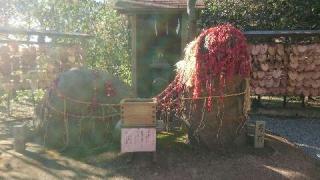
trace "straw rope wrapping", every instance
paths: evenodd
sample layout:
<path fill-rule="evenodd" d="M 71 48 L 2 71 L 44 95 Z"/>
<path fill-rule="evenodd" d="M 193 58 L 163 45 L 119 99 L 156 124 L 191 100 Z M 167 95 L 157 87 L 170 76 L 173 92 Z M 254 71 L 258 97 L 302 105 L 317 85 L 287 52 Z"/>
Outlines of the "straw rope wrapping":
<path fill-rule="evenodd" d="M 231 97 L 238 96 L 242 95 L 247 94 L 247 91 L 242 92 L 238 93 L 224 95 L 220 96 L 210 96 L 202 97 L 192 98 L 194 97 L 188 98 L 180 98 L 183 100 L 196 100 L 201 99 L 216 98 L 220 98 Z"/>
<path fill-rule="evenodd" d="M 42 107 L 42 111 L 44 110 L 45 114 L 44 115 L 44 121 L 47 121 L 45 129 L 44 138 L 44 145 L 46 145 L 46 140 L 48 137 L 48 132 L 47 134 L 49 122 L 48 117 L 48 112 L 52 111 L 63 117 L 65 136 L 64 143 L 64 147 L 61 149 L 62 151 L 68 147 L 70 142 L 69 131 L 69 117 L 75 118 L 79 119 L 79 128 L 81 129 L 82 127 L 82 120 L 87 118 L 94 119 L 99 119 L 103 121 L 110 120 L 110 121 L 115 117 L 120 115 L 120 110 L 116 110 L 120 107 L 120 104 L 108 104 L 96 103 L 95 105 L 99 106 L 101 107 L 102 115 L 100 116 L 90 114 L 92 113 L 86 114 L 77 114 L 68 112 L 67 101 L 73 102 L 74 103 L 87 105 L 89 108 L 92 104 L 92 102 L 81 101 L 65 96 L 55 88 L 50 88 L 48 93 L 47 94 L 44 98 L 44 104 Z M 50 95 L 55 89 L 56 93 L 56 94 L 59 99 L 60 97 L 63 102 L 63 109 L 62 111 L 53 106 L 50 102 Z M 79 141 L 81 141 L 81 135 L 82 137 L 81 130 L 80 130 Z M 105 108 L 107 108 L 107 112 L 110 114 L 106 114 L 105 109 Z M 105 128 L 110 128 L 108 123 Z"/>
<path fill-rule="evenodd" d="M 66 106 L 66 101 L 65 98 L 63 102 L 64 106 L 63 104 L 64 108 L 63 115 L 65 127 L 65 139 L 66 137 L 65 142 L 65 147 L 62 149 L 65 149 L 69 144 L 69 124 Z"/>
<path fill-rule="evenodd" d="M 243 108 L 242 112 L 244 117 L 241 122 L 240 122 L 238 127 L 236 131 L 237 133 L 238 134 L 244 127 L 246 119 L 248 119 L 248 113 L 250 110 L 251 106 L 250 93 L 251 95 L 250 90 L 250 80 L 251 79 L 247 78 L 245 80 L 245 92 L 244 97 Z"/>
<path fill-rule="evenodd" d="M 76 114 L 71 113 L 67 112 L 66 114 L 71 117 L 78 118 L 89 118 L 98 119 L 102 119 L 102 120 L 107 118 L 116 116 L 120 115 L 120 111 L 119 113 L 118 111 L 107 115 L 97 116 L 88 115 Z M 48 109 L 52 110 L 60 115 L 64 115 L 64 112 L 59 110 L 53 106 L 52 106 L 50 102 L 47 102 L 47 105 Z M 118 105 L 114 105 L 114 107 L 118 107 L 119 106 L 120 108 L 120 104 Z M 114 108 L 111 109 L 115 110 Z"/>
<path fill-rule="evenodd" d="M 202 107 L 202 112 L 201 119 L 198 126 L 193 133 L 193 137 L 199 137 L 195 139 L 199 142 L 200 141 L 199 136 L 199 132 L 203 129 L 205 128 L 205 120 L 206 112 L 207 112 L 205 107 L 208 98 L 212 98 L 215 99 L 223 97 L 221 98 L 226 98 L 239 96 L 244 95 L 243 110 L 244 119 L 247 119 L 247 115 L 250 108 L 250 94 L 249 79 L 245 79 L 245 84 L 246 88 L 244 92 L 229 94 L 228 94 L 221 96 L 215 96 L 199 97 L 195 99 L 198 100 L 204 100 Z M 218 140 L 221 133 L 224 115 L 224 106 L 222 102 L 221 106 L 218 106 L 217 117 L 219 120 L 219 128 L 216 136 Z M 244 122 L 240 122 L 236 132 L 238 133 L 244 126 Z M 189 110 L 189 121 L 187 120 L 190 125 L 190 123 L 192 107 L 190 107 Z M 196 100 L 193 98 L 187 98 L 183 97 L 180 99 L 185 100 Z M 192 106 L 191 104 L 190 102 L 190 106 Z"/>
<path fill-rule="evenodd" d="M 120 115 L 120 111 L 116 109 L 120 107 L 120 104 L 112 104 L 96 103 L 97 106 L 100 106 L 103 110 L 102 112 L 102 116 L 94 116 L 90 115 L 76 114 L 68 112 L 67 111 L 68 116 L 78 118 L 88 118 L 103 119 L 103 120 L 107 118 L 112 117 L 119 115 Z M 89 106 L 92 105 L 92 102 L 77 100 L 64 95 L 56 88 L 51 88 L 48 94 L 53 93 L 51 92 L 56 92 L 57 97 L 61 98 L 64 102 L 65 102 L 69 101 L 74 103 L 81 104 Z M 46 96 L 46 104 L 48 108 L 52 110 L 61 115 L 64 115 L 65 112 L 59 110 L 53 106 L 51 104 L 49 100 L 49 96 Z M 105 114 L 105 112 L 103 107 L 105 107 L 111 110 L 112 113 L 110 114 Z"/>

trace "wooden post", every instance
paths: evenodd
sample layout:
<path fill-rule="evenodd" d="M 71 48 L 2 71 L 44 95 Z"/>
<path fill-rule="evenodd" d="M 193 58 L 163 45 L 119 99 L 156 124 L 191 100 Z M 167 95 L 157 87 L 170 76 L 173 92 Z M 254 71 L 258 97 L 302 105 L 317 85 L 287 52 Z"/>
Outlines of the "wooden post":
<path fill-rule="evenodd" d="M 258 95 L 258 107 L 261 107 L 261 97 L 262 96 Z"/>
<path fill-rule="evenodd" d="M 283 107 L 286 107 L 287 101 L 287 96 L 283 96 Z"/>
<path fill-rule="evenodd" d="M 188 22 L 188 41 L 192 41 L 195 36 L 196 36 L 197 26 L 196 19 L 197 21 L 196 10 L 196 6 L 195 8 L 196 2 L 198 0 L 188 0 L 187 3 Z"/>
<path fill-rule="evenodd" d="M 265 121 L 256 121 L 255 128 L 254 145 L 255 148 L 262 148 L 264 147 L 264 143 L 265 127 Z"/>
<path fill-rule="evenodd" d="M 133 15 L 130 17 L 131 29 L 131 42 L 132 52 L 131 57 L 132 55 L 131 63 L 132 73 L 132 86 L 134 90 L 134 94 L 136 98 L 138 96 L 137 73 L 137 15 Z"/>
<path fill-rule="evenodd" d="M 11 98 L 10 100 L 11 96 L 11 91 L 8 92 L 7 103 L 7 115 L 10 116 L 11 116 L 11 100 L 10 102 Z"/>
<path fill-rule="evenodd" d="M 155 164 L 157 161 L 157 155 L 156 151 L 152 153 L 152 160 Z"/>
<path fill-rule="evenodd" d="M 300 96 L 301 101 L 301 105 L 304 109 L 305 105 L 305 96 L 303 95 Z"/>
<path fill-rule="evenodd" d="M 164 120 L 157 120 L 156 123 L 156 128 L 157 132 L 163 131 L 165 128 L 165 124 Z"/>
<path fill-rule="evenodd" d="M 187 13 L 182 13 L 181 20 L 181 52 L 182 56 L 184 54 L 184 50 L 186 46 L 188 43 L 188 27 L 187 22 L 188 24 L 188 17 Z"/>
<path fill-rule="evenodd" d="M 23 153 L 25 151 L 26 145 L 25 146 L 26 142 L 26 129 L 25 125 L 17 125 L 13 127 L 14 143 L 14 150 L 17 152 Z"/>

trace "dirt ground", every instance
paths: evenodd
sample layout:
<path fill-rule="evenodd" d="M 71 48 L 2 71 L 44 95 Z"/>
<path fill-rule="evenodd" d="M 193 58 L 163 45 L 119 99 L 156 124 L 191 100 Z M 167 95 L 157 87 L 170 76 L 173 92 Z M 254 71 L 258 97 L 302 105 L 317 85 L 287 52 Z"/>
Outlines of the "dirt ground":
<path fill-rule="evenodd" d="M 185 143 L 186 137 L 182 132 L 171 133 L 163 132 L 158 135 L 157 150 L 157 163 L 152 162 L 152 157 L 150 153 L 125 154 L 119 153 L 119 147 L 113 144 L 107 144 L 101 147 L 89 151 L 80 147 L 64 152 L 46 148 L 41 145 L 41 141 L 34 139 L 27 143 L 27 148 L 24 154 L 17 153 L 13 149 L 12 140 L 12 126 L 16 124 L 20 124 L 31 120 L 25 114 L 31 111 L 27 109 L 26 112 L 20 112 L 14 117 L 5 117 L 0 111 L 0 179 L 162 179 L 242 179 L 320 179 L 320 162 L 307 157 L 302 151 L 289 142 L 282 138 L 275 136 L 268 135 L 266 139 L 266 147 L 262 149 L 254 149 L 250 143 L 245 147 L 237 148 L 223 152 L 209 152 L 204 149 L 192 149 L 189 145 Z"/>
<path fill-rule="evenodd" d="M 156 164 L 152 162 L 150 153 L 137 153 L 133 157 L 129 154 L 122 154 L 115 150 L 92 154 L 78 158 L 74 158 L 72 153 L 60 153 L 54 150 L 45 149 L 34 143 L 28 143 L 26 152 L 23 154 L 16 153 L 12 147 L 12 139 L 1 137 L 0 146 L 0 179 L 162 179 L 265 179 L 320 179 L 320 167 L 319 163 L 306 157 L 302 152 L 284 139 L 274 136 L 268 136 L 266 148 L 258 150 L 254 149 L 249 145 L 247 147 L 231 150 L 227 152 L 208 152 L 203 149 L 192 149 L 170 133 L 163 133 L 158 142 L 158 156 Z"/>

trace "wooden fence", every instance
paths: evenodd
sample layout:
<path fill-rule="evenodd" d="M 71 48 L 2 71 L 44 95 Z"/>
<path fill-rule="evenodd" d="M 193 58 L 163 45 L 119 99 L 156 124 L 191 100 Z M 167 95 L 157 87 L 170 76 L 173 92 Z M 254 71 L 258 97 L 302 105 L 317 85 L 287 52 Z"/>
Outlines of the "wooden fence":
<path fill-rule="evenodd" d="M 311 44 L 272 44 L 255 44 L 250 45 L 249 50 L 252 60 L 253 72 L 251 81 L 252 93 L 256 95 L 289 95 L 320 96 L 320 44 L 315 43 Z"/>
<path fill-rule="evenodd" d="M 2 87 L 5 91 L 19 90 L 21 89 L 40 88 L 44 89 L 56 78 L 57 74 L 73 67 L 77 67 L 82 66 L 84 57 L 84 52 L 80 44 L 74 44 L 58 43 L 51 41 L 57 38 L 79 38 L 82 40 L 91 36 L 86 34 L 76 33 L 65 33 L 46 31 L 25 30 L 0 27 L 0 80 Z M 51 39 L 49 41 L 45 39 Z"/>

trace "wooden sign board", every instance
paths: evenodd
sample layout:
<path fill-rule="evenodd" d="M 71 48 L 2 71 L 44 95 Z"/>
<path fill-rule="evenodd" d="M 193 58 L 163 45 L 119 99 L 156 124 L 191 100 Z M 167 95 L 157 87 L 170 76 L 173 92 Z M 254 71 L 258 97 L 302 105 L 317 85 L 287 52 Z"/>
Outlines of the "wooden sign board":
<path fill-rule="evenodd" d="M 152 152 L 156 151 L 156 128 L 122 128 L 121 131 L 121 151 L 122 153 L 129 152 Z"/>
<path fill-rule="evenodd" d="M 156 102 L 152 99 L 125 99 L 121 101 L 121 118 L 123 122 L 123 126 L 126 127 L 151 127 L 156 126 Z"/>
<path fill-rule="evenodd" d="M 264 147 L 264 143 L 265 129 L 265 121 L 256 121 L 255 128 L 254 145 L 255 148 L 262 148 Z"/>

